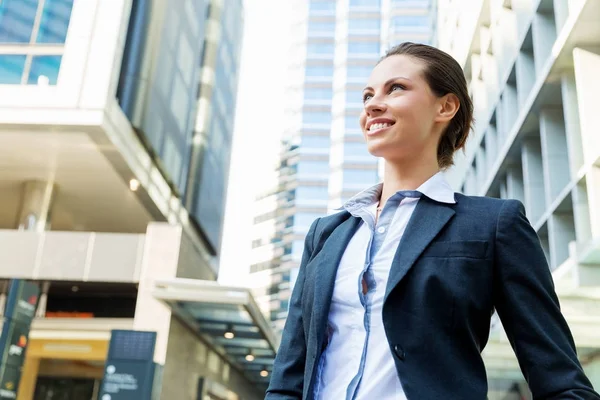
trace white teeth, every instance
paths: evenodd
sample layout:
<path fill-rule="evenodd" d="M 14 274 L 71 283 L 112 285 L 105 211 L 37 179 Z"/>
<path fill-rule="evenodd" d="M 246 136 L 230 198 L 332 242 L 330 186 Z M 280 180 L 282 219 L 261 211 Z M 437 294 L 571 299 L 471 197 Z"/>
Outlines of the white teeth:
<path fill-rule="evenodd" d="M 386 123 L 375 123 L 370 126 L 369 131 L 373 131 L 389 127 L 392 124 Z"/>

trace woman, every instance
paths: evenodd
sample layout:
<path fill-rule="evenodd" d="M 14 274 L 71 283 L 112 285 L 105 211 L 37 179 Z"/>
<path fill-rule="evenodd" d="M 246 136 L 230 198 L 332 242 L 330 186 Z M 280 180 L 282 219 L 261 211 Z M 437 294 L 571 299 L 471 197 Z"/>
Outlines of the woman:
<path fill-rule="evenodd" d="M 362 192 L 344 204 L 342 212 L 315 220 L 306 238 L 304 254 L 266 399 L 378 399 L 486 399 L 487 381 L 481 353 L 488 339 L 491 315 L 497 310 L 535 399 L 599 399 L 578 362 L 572 336 L 561 313 L 544 253 L 519 201 L 465 196 L 453 193 L 440 171 L 452 165 L 453 154 L 464 146 L 471 127 L 473 109 L 462 70 L 456 61 L 444 52 L 425 45 L 405 43 L 391 49 L 373 70 L 364 93 L 364 109 L 359 120 L 370 154 L 385 159 L 384 182 Z"/>

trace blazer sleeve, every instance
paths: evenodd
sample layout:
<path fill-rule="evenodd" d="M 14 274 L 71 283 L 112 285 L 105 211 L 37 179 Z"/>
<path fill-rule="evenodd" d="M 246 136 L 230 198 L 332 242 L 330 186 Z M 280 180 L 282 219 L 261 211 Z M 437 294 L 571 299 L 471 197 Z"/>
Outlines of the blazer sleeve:
<path fill-rule="evenodd" d="M 265 400 L 302 399 L 303 394 L 306 345 L 302 316 L 302 306 L 301 302 L 304 283 L 306 265 L 312 257 L 315 232 L 319 219 L 316 219 L 311 226 L 305 240 L 304 249 L 298 276 L 290 299 L 288 315 L 284 327 L 280 346 L 275 359 L 269 387 L 268 387 Z"/>
<path fill-rule="evenodd" d="M 551 273 L 537 234 L 528 221 L 522 203 L 516 200 L 507 200 L 503 204 L 499 213 L 496 230 L 494 293 L 495 306 L 534 399 L 600 399 L 582 369 L 577 357 L 574 341 L 566 321 L 561 312 Z"/>

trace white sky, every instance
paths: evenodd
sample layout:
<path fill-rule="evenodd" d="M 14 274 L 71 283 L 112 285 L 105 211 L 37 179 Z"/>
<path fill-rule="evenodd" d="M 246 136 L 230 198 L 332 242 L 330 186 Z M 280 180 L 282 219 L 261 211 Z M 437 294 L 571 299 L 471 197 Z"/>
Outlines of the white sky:
<path fill-rule="evenodd" d="M 245 22 L 240 74 L 227 203 L 226 207 L 219 279 L 222 284 L 243 285 L 249 271 L 251 246 L 252 210 L 254 200 L 257 194 L 267 189 L 270 182 L 265 182 L 265 178 L 271 171 L 279 150 L 279 142 L 284 124 L 283 118 L 284 112 L 285 82 L 289 44 L 289 35 L 290 7 L 286 0 L 244 0 Z"/>

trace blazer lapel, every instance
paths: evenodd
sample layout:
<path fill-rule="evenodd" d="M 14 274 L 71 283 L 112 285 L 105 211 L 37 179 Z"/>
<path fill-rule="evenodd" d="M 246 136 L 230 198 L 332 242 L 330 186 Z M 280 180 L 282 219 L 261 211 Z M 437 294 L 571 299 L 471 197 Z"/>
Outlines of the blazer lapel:
<path fill-rule="evenodd" d="M 384 304 L 390 293 L 404 277 L 427 246 L 437 235 L 453 216 L 455 212 L 450 204 L 438 203 L 424 196 L 419 201 L 410 219 L 392 262 L 384 299 Z"/>
<path fill-rule="evenodd" d="M 316 329 L 314 338 L 318 340 L 319 347 L 316 349 L 320 349 L 327 322 L 338 267 L 345 250 L 350 240 L 360 225 L 361 219 L 357 217 L 350 217 L 342 223 L 334 230 L 326 241 L 319 253 L 312 262 L 319 263 L 314 266 L 315 270 L 315 285 L 313 307 L 313 314 L 312 318 L 315 323 L 311 325 Z"/>

